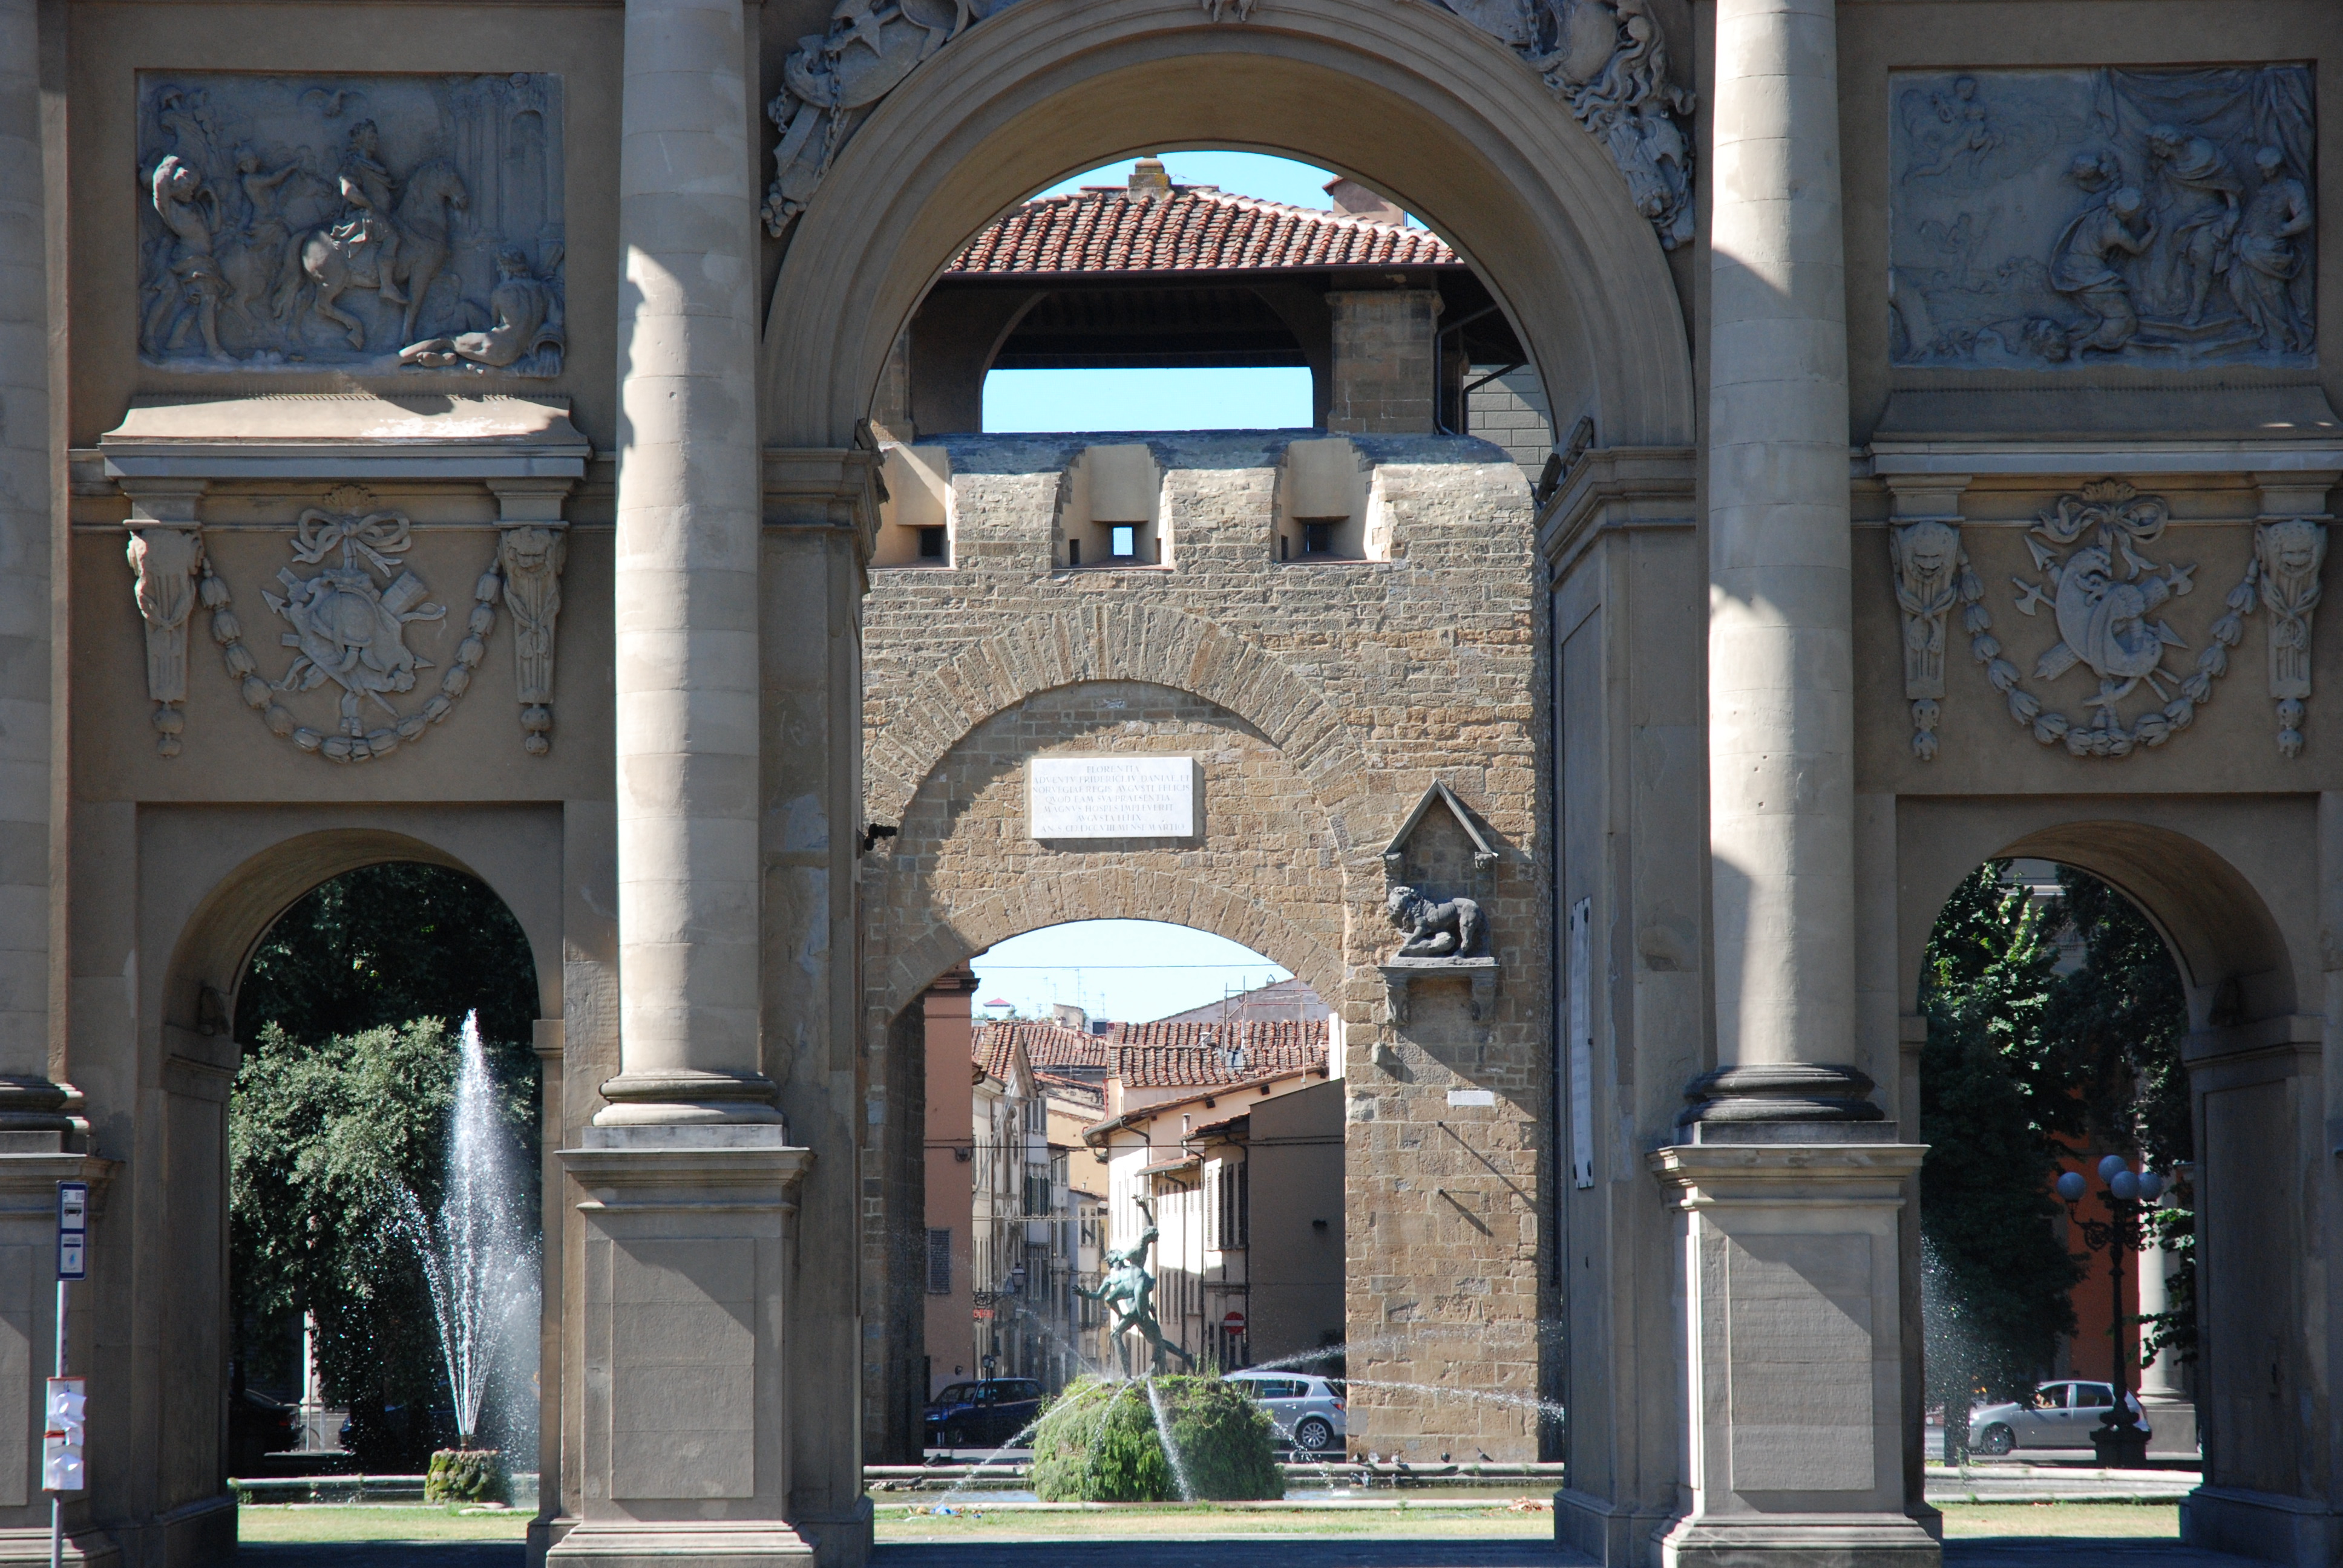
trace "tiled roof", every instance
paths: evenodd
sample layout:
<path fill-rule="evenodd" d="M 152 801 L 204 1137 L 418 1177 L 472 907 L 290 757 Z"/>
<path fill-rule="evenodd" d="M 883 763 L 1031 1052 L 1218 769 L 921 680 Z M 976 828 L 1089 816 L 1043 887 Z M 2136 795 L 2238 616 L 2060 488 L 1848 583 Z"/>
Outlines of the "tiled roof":
<path fill-rule="evenodd" d="M 1113 1073 L 1126 1088 L 1200 1087 L 1246 1081 L 1270 1074 L 1326 1067 L 1330 1029 L 1324 1020 L 1246 1020 L 1223 1023 L 1165 1022 L 1118 1025 Z"/>
<path fill-rule="evenodd" d="M 1111 1065 L 1111 1044 L 1107 1039 L 1052 1022 L 1027 1020 L 1006 1020 L 978 1024 L 972 1034 L 972 1049 L 980 1063 L 986 1060 L 986 1051 L 1012 1040 L 1023 1043 L 1029 1062 L 1034 1070 L 1103 1070 Z"/>
<path fill-rule="evenodd" d="M 1084 1106 L 1095 1110 L 1103 1110 L 1104 1095 L 1101 1086 L 1090 1081 L 1037 1070 L 1034 1075 L 1037 1085 L 1047 1097 L 1079 1102 Z"/>
<path fill-rule="evenodd" d="M 1020 1041 L 1016 1032 L 996 1026 L 988 1026 L 975 1030 L 972 1040 L 972 1055 L 974 1063 L 986 1075 L 1005 1084 L 1010 1082 Z"/>
<path fill-rule="evenodd" d="M 948 273 L 1004 275 L 1112 272 L 1262 270 L 1342 266 L 1454 266 L 1462 259 L 1429 230 L 1223 193 L 1211 186 L 1173 186 L 1169 196 L 1134 197 L 1125 186 L 1084 187 L 1077 193 L 1030 201 L 988 228 L 950 263 Z"/>

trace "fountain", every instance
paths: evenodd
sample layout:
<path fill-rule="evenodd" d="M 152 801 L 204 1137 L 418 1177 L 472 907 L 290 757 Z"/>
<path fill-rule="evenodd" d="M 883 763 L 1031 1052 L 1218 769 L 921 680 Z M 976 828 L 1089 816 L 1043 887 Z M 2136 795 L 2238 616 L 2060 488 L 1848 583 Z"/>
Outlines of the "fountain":
<path fill-rule="evenodd" d="M 426 1493 L 436 1501 L 509 1502 L 509 1483 L 500 1454 L 478 1443 L 482 1409 L 499 1347 L 516 1314 L 537 1292 L 537 1245 L 518 1208 L 522 1185 L 509 1136 L 501 1122 L 475 1011 L 465 1019 L 444 1194 L 436 1223 L 411 1191 L 399 1188 L 396 1223 L 419 1255 L 428 1286 L 458 1429 L 458 1448 L 434 1454 Z"/>

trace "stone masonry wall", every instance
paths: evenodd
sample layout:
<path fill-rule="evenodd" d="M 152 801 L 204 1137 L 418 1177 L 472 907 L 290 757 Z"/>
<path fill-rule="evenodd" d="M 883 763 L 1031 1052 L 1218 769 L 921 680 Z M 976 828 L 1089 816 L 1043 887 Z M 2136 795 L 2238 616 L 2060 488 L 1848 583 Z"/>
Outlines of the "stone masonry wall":
<path fill-rule="evenodd" d="M 865 610 L 866 820 L 900 830 L 864 860 L 866 1194 L 908 1191 L 884 1173 L 917 1152 L 889 1144 L 901 1121 L 879 1101 L 910 1076 L 886 1058 L 913 1047 L 888 1024 L 950 966 L 1021 930 L 1092 917 L 1164 919 L 1227 935 L 1290 966 L 1345 1016 L 1351 1442 L 1361 1452 L 1535 1457 L 1539 1434 L 1524 1400 L 1540 1385 L 1540 1216 L 1550 1167 L 1549 870 L 1541 762 L 1543 665 L 1528 498 L 1520 469 L 1502 451 L 1469 438 L 1356 437 L 1393 529 L 1391 560 L 1279 564 L 1274 558 L 1275 494 L 1285 435 L 1222 433 L 1146 437 L 1162 467 L 1163 568 L 1053 567 L 1066 474 L 1090 437 L 994 436 L 951 440 L 951 564 L 874 571 Z M 1398 946 L 1384 913 L 1383 848 L 1434 780 L 1452 786 L 1501 855 L 1476 890 L 1460 829 L 1435 809 L 1408 848 L 1406 872 L 1437 893 L 1479 892 L 1503 978 L 1490 1017 L 1472 1019 L 1461 981 L 1420 985 L 1407 1026 L 1390 1022 L 1376 963 Z M 1107 751 L 1196 756 L 1203 764 L 1204 831 L 1195 840 L 1039 844 L 1026 832 L 1023 769 L 1030 757 Z M 865 1321 L 881 1322 L 902 1251 L 874 1233 L 863 1247 Z M 866 1209 L 866 1224 L 909 1233 L 922 1217 Z M 867 1379 L 866 1422 L 884 1422 L 880 1379 Z"/>

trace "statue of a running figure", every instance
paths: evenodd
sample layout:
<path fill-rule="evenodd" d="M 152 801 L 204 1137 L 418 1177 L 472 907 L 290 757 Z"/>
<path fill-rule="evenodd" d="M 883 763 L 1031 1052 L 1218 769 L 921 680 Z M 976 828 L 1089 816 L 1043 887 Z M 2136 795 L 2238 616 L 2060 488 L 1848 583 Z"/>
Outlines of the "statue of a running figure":
<path fill-rule="evenodd" d="M 1094 1292 L 1076 1286 L 1078 1293 L 1103 1303 L 1115 1304 L 1116 1316 L 1110 1335 L 1121 1346 L 1126 1333 L 1135 1331 L 1151 1346 L 1152 1372 L 1164 1372 L 1166 1355 L 1177 1356 L 1184 1367 L 1193 1368 L 1192 1358 L 1182 1348 L 1166 1342 L 1152 1306 L 1155 1279 L 1146 1267 L 1148 1256 L 1160 1233 L 1146 1201 L 1137 1204 L 1148 1224 L 1130 1248 L 1107 1252 L 1101 1285 Z"/>

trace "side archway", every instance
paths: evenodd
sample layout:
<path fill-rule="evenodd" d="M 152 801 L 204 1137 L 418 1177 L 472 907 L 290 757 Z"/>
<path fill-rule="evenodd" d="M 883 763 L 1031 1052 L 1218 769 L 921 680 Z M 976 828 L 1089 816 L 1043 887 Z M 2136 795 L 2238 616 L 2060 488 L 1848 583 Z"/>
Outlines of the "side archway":
<path fill-rule="evenodd" d="M 949 256 L 1004 209 L 1071 169 L 1162 146 L 1223 146 L 1298 156 L 1357 178 L 1414 210 L 1482 273 L 1529 351 L 1557 407 L 1592 413 L 1606 444 L 1687 445 L 1693 437 L 1694 385 L 1683 308 L 1660 244 L 1608 156 L 1515 53 L 1453 14 L 1428 5 L 1358 5 L 1348 0 L 1280 0 L 1244 24 L 1214 23 L 1193 0 L 1025 0 L 953 40 L 873 110 L 840 154 L 795 230 L 770 302 L 764 357 L 765 439 L 782 447 L 844 447 L 864 415 L 897 335 Z"/>
<path fill-rule="evenodd" d="M 2306 819 L 2298 833 L 2269 817 L 2285 805 L 2256 802 L 2198 809 L 2181 803 L 2123 817 L 2105 809 L 2077 811 L 2067 803 L 1996 801 L 1906 809 L 1901 991 L 1908 1007 L 1935 914 L 1962 879 L 1986 859 L 2030 857 L 2075 866 L 2125 893 L 2161 932 L 2180 967 L 2194 1029 L 2285 1018 L 2297 1011 L 2304 934 L 2316 940 L 2314 874 L 2281 846 L 2311 841 L 2316 823 Z"/>

